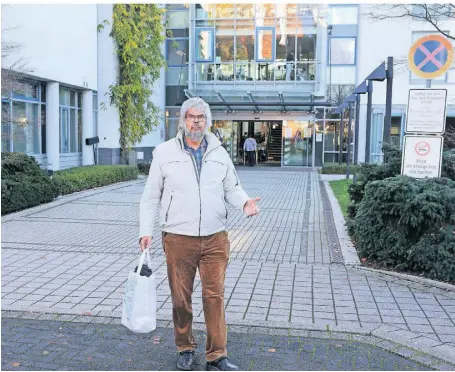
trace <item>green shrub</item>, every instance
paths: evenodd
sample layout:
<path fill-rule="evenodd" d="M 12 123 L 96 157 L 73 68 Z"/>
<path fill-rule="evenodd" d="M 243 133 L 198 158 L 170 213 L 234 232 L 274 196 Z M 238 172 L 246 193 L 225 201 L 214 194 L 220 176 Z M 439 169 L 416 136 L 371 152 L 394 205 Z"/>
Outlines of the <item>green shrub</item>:
<path fill-rule="evenodd" d="M 148 175 L 150 170 L 150 163 L 139 163 L 137 166 L 140 174 Z"/>
<path fill-rule="evenodd" d="M 346 164 L 330 163 L 325 163 L 321 169 L 320 172 L 322 174 L 346 174 Z M 350 165 L 349 168 L 350 174 L 356 174 L 360 168 L 360 165 Z"/>
<path fill-rule="evenodd" d="M 2 153 L 1 158 L 2 162 L 1 166 L 2 172 L 1 196 L 2 200 L 1 207 L 1 211 L 2 215 L 18 211 L 45 203 L 51 201 L 58 196 L 58 189 L 52 179 L 48 176 L 46 172 L 40 168 L 34 158 L 21 153 Z"/>
<path fill-rule="evenodd" d="M 409 263 L 410 267 L 413 271 L 426 273 L 426 276 L 435 279 L 450 282 L 455 282 L 455 225 L 449 226 L 443 229 L 441 228 L 436 234 L 426 235 L 416 244 L 412 248 L 409 255 Z"/>
<path fill-rule="evenodd" d="M 455 149 L 451 149 L 453 150 L 448 150 L 443 152 L 442 162 L 441 177 L 445 177 L 455 181 Z"/>
<path fill-rule="evenodd" d="M 123 181 L 133 180 L 137 178 L 138 174 L 138 170 L 136 167 L 132 167 L 125 165 L 94 165 L 92 166 L 78 167 L 56 172 L 54 176 L 54 179 L 58 186 L 60 193 L 64 195 L 97 187 L 100 187 Z"/>
<path fill-rule="evenodd" d="M 441 230 L 449 229 L 455 230 L 455 182 L 445 178 L 438 178 L 423 180 L 416 180 L 408 177 L 399 176 L 368 183 L 365 189 L 364 197 L 358 208 L 354 223 L 354 237 L 360 255 L 374 260 L 381 266 L 410 270 L 431 270 L 433 278 L 444 280 L 449 274 L 445 272 L 438 273 L 434 266 L 437 262 L 424 265 L 425 259 L 430 257 L 434 252 L 422 256 L 422 250 L 431 246 L 433 250 L 447 252 L 444 256 L 448 256 L 453 247 L 453 241 L 445 235 L 441 235 Z M 446 260 L 445 266 L 455 265 L 453 254 L 451 260 Z M 442 245 L 432 245 L 438 242 Z"/>
<path fill-rule="evenodd" d="M 384 179 L 400 175 L 401 173 L 401 169 L 402 153 L 398 146 L 390 145 L 386 145 L 383 150 L 384 152 L 384 157 L 389 160 L 387 163 L 379 164 L 361 164 L 360 168 L 357 174 L 357 180 L 356 184 L 351 184 L 349 190 L 350 200 L 350 204 L 348 208 L 348 216 L 353 219 L 356 215 L 359 205 L 363 198 L 366 185 L 370 182 Z M 442 162 L 441 177 L 450 179 L 455 181 L 455 150 L 451 150 L 443 152 Z"/>

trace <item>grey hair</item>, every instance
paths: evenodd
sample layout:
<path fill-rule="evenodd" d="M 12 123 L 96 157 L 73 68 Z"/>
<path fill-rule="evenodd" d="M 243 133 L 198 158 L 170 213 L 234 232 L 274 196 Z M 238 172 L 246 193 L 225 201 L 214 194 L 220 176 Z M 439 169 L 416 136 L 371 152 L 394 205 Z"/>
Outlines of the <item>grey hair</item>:
<path fill-rule="evenodd" d="M 179 121 L 178 130 L 184 132 L 185 128 L 185 124 L 186 114 L 188 110 L 192 108 L 196 108 L 201 111 L 202 111 L 206 118 L 206 123 L 205 130 L 212 126 L 212 118 L 211 111 L 209 106 L 202 98 L 198 97 L 192 97 L 184 102 L 181 107 Z"/>

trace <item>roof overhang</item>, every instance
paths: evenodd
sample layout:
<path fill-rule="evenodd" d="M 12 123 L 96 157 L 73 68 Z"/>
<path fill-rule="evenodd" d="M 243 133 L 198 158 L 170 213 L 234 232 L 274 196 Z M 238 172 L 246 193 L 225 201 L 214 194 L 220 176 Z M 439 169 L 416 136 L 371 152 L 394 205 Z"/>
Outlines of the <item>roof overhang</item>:
<path fill-rule="evenodd" d="M 310 111 L 314 107 L 321 106 L 319 107 L 332 106 L 331 103 L 324 101 L 315 101 L 312 95 L 308 93 L 289 92 L 257 91 L 252 92 L 248 91 L 220 91 L 198 90 L 200 91 L 186 89 L 185 94 L 188 98 L 195 97 L 199 97 L 205 100 L 214 111 L 219 110 L 230 113 L 240 111 L 250 111 L 253 113 L 257 113 L 269 111 L 280 112 L 284 113 L 304 111 Z M 182 103 L 178 101 L 177 106 Z"/>

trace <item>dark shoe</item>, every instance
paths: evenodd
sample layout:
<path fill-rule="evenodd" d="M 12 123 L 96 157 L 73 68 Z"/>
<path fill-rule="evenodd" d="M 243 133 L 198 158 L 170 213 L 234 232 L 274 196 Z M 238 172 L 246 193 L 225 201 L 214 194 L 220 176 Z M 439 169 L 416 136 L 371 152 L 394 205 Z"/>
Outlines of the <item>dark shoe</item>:
<path fill-rule="evenodd" d="M 209 362 L 206 363 L 206 370 L 209 371 L 235 371 L 239 370 L 239 367 L 230 362 L 229 361 L 227 357 L 223 357 L 217 361 Z"/>
<path fill-rule="evenodd" d="M 195 362 L 194 357 L 194 351 L 183 351 L 182 353 L 181 351 L 177 362 L 177 368 L 180 370 L 189 371 L 193 370 Z"/>

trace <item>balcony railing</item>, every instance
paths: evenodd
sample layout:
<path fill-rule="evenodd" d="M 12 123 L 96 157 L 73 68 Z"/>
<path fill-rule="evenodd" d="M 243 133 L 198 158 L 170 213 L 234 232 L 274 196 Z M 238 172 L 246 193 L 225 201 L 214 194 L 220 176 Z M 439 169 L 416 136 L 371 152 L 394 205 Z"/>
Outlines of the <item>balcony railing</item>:
<path fill-rule="evenodd" d="M 285 62 L 245 62 L 229 63 L 225 62 L 213 63 L 195 63 L 195 80 L 197 83 L 202 82 L 217 82 L 221 83 L 230 82 L 263 82 L 294 83 L 298 84 L 313 83 L 317 80 L 316 75 L 316 61 Z"/>

